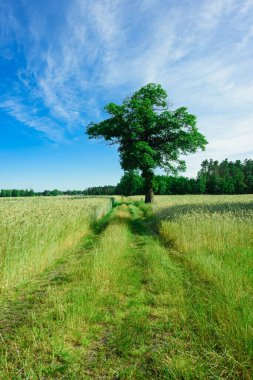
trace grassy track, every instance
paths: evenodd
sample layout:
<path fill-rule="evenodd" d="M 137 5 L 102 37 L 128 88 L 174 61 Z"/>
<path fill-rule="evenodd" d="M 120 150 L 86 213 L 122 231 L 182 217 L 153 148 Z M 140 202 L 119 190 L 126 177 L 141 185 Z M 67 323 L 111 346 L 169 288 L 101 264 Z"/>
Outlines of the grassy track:
<path fill-rule="evenodd" d="M 227 309 L 229 305 L 212 281 L 207 281 L 198 270 L 194 268 L 156 233 L 156 228 L 148 207 L 135 203 L 117 205 L 112 212 L 95 226 L 93 234 L 83 240 L 79 246 L 33 281 L 18 288 L 16 294 L 2 301 L 0 315 L 0 379 L 192 379 L 250 379 L 252 374 L 250 368 L 250 354 L 247 334 L 240 338 L 242 331 L 231 331 L 229 323 L 225 326 L 217 317 L 217 310 L 213 310 L 213 300 L 220 296 L 218 304 L 230 316 Z M 234 312 L 233 318 L 240 316 L 240 311 Z"/>

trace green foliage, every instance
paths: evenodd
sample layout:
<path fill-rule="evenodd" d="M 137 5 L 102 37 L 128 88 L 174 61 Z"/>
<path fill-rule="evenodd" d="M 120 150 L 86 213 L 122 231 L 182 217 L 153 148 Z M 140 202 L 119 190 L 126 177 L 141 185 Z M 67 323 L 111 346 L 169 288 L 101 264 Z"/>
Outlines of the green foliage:
<path fill-rule="evenodd" d="M 253 160 L 247 158 L 243 163 L 239 160 L 232 162 L 226 159 L 220 163 L 211 159 L 209 161 L 207 160 L 203 161 L 201 165 L 201 169 L 198 174 L 198 180 L 202 187 L 202 193 L 213 194 L 234 194 L 253 193 Z"/>
<path fill-rule="evenodd" d="M 35 193 L 32 189 L 28 190 L 16 189 L 1 189 L 0 193 L 0 197 L 32 197 L 30 196 L 40 195 L 39 193 Z"/>
<path fill-rule="evenodd" d="M 84 195 L 114 195 L 115 193 L 115 186 L 107 185 L 106 186 L 102 186 L 90 187 L 86 189 L 81 193 Z"/>
<path fill-rule="evenodd" d="M 96 124 L 90 123 L 87 129 L 87 132 L 91 138 L 104 138 L 106 141 L 119 144 L 119 149 L 122 168 L 125 170 L 138 169 L 142 171 L 151 170 L 158 166 L 171 170 L 182 169 L 182 161 L 179 160 L 179 155 L 195 152 L 199 148 L 204 149 L 207 142 L 203 136 L 197 131 L 196 124 L 196 117 L 188 113 L 186 108 L 182 107 L 174 111 L 170 111 L 165 109 L 167 95 L 160 85 L 150 84 L 137 91 L 131 98 L 126 99 L 121 106 L 111 103 L 105 107 L 106 111 L 112 116 L 108 119 Z M 173 166 L 174 162 L 178 166 Z"/>
<path fill-rule="evenodd" d="M 253 193 L 253 160 L 247 159 L 243 162 L 238 160 L 235 162 L 229 162 L 227 159 L 219 163 L 218 161 L 210 160 L 203 161 L 201 168 L 196 179 L 179 176 L 156 175 L 153 179 L 153 186 L 155 194 L 160 195 L 181 194 L 248 194 Z M 134 176 L 131 177 L 130 172 L 124 175 L 116 188 L 116 194 L 127 195 L 138 195 L 144 193 L 143 180 L 141 176 L 134 170 Z"/>
<path fill-rule="evenodd" d="M 155 194 L 159 195 L 182 194 L 248 194 L 253 193 L 253 160 L 247 158 L 243 163 L 239 160 L 233 162 L 226 159 L 220 163 L 211 159 L 202 161 L 200 170 L 196 179 L 179 176 L 157 175 L 152 177 L 152 184 Z M 0 192 L 0 197 L 19 197 L 32 196 L 81 195 L 93 196 L 100 195 L 137 195 L 145 193 L 145 186 L 144 179 L 137 170 L 127 170 L 123 176 L 117 186 L 108 185 L 104 186 L 89 187 L 84 190 L 70 190 L 64 191 L 56 190 L 46 190 L 42 192 L 35 192 L 31 190 L 3 189 Z"/>
<path fill-rule="evenodd" d="M 132 170 L 125 172 L 125 173 L 116 187 L 115 192 L 115 194 L 120 195 L 128 196 L 129 195 L 139 195 L 144 193 L 144 182 L 143 178 L 139 175 L 137 171 Z"/>
<path fill-rule="evenodd" d="M 151 83 L 143 87 L 132 95 L 124 100 L 122 105 L 117 105 L 113 103 L 108 104 L 105 109 L 110 116 L 109 118 L 99 123 L 90 123 L 87 128 L 87 132 L 90 138 L 101 138 L 110 143 L 119 145 L 120 160 L 123 170 L 140 170 L 145 180 L 147 190 L 151 191 L 153 187 L 153 177 L 154 169 L 158 167 L 162 168 L 169 172 L 177 173 L 180 170 L 185 170 L 185 162 L 180 159 L 180 155 L 196 152 L 198 148 L 204 149 L 207 142 L 204 136 L 197 130 L 196 123 L 196 116 L 188 113 L 187 107 L 181 107 L 173 111 L 168 109 L 167 104 L 167 92 L 159 85 Z"/>

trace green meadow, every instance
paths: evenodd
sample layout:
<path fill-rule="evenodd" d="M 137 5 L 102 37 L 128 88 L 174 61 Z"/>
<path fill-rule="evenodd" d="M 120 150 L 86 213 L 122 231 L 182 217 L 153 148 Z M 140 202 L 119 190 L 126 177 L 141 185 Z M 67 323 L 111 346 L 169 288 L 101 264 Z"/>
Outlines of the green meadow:
<path fill-rule="evenodd" d="M 57 197 L 0 199 L 0 273 L 0 379 L 184 379 L 251 379 L 253 375 L 253 330 L 252 280 L 253 276 L 253 195 L 226 196 L 186 195 L 182 196 L 156 196 L 153 206 L 142 203 L 141 196 L 111 199 L 104 197 Z"/>

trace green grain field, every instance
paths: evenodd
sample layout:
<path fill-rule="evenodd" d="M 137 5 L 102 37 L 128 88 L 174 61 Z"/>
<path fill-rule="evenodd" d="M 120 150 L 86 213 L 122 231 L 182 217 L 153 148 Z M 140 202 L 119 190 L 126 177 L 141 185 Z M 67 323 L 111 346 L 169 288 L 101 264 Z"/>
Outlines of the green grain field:
<path fill-rule="evenodd" d="M 90 232 L 91 225 L 98 219 L 110 210 L 110 200 L 103 198 L 80 198 L 62 197 L 52 198 L 32 197 L 30 198 L 0 198 L 0 234 L 1 238 L 0 245 L 0 272 L 1 276 L 0 281 L 0 285 L 2 289 L 7 289 L 24 281 L 35 275 L 44 269 L 56 259 L 62 256 L 66 249 L 70 247 Z"/>
<path fill-rule="evenodd" d="M 253 272 L 253 195 L 227 196 L 193 196 L 156 196 L 154 206 L 144 204 L 140 197 L 118 198 L 113 202 L 108 198 L 58 197 L 0 200 L 0 269 L 1 273 L 0 318 L 0 379 L 208 379 L 251 379 L 253 360 L 253 312 L 252 296 Z"/>

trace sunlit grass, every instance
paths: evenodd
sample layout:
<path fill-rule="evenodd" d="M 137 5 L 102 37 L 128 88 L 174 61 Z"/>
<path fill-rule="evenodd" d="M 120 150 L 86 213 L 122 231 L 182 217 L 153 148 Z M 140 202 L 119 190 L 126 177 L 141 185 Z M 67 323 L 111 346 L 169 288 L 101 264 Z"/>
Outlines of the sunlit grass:
<path fill-rule="evenodd" d="M 160 235 L 169 245 L 174 252 L 174 256 L 183 266 L 184 270 L 191 272 L 203 284 L 203 288 L 199 290 L 199 299 L 192 306 L 203 330 L 206 331 L 211 328 L 215 334 L 217 342 L 226 348 L 227 352 L 235 360 L 246 363 L 253 354 L 252 344 L 253 308 L 252 298 L 253 294 L 252 287 L 253 281 L 253 198 L 251 194 L 246 196 L 206 196 L 156 197 L 155 211 Z M 204 305 L 201 294 L 205 286 L 204 284 L 208 284 L 208 300 Z M 211 315 L 208 324 L 205 315 Z M 197 291 L 194 298 L 198 298 Z"/>
<path fill-rule="evenodd" d="M 63 262 L 52 268 L 37 280 L 36 288 L 42 286 L 44 277 L 50 279 L 47 288 L 41 292 L 46 291 L 45 302 L 39 298 L 29 288 L 27 297 L 33 304 L 33 312 L 27 311 L 26 319 L 16 332 L 14 343 L 11 339 L 3 344 L 0 356 L 0 377 L 5 379 L 16 378 L 21 374 L 30 379 L 45 378 L 61 378 L 62 373 L 67 379 L 83 379 L 91 371 L 95 373 L 108 373 L 111 368 L 102 365 L 106 352 L 100 351 L 103 346 L 103 341 L 109 336 L 112 325 L 120 322 L 124 311 L 121 304 L 125 302 L 124 291 L 127 284 L 132 290 L 135 286 L 132 282 L 127 269 L 129 265 L 130 232 L 127 223 L 130 215 L 122 208 L 117 215 L 113 215 L 109 225 L 104 232 L 100 231 L 100 238 L 97 242 L 96 235 L 92 235 L 87 239 L 82 241 L 76 251 L 70 252 Z M 22 304 L 17 311 L 15 307 L 8 312 L 7 316 L 22 312 Z M 7 319 L 7 334 L 14 328 Z M 15 347 L 18 347 L 19 354 L 17 356 Z M 36 313 L 37 303 L 40 311 Z M 36 357 L 39 351 L 40 360 Z"/>
<path fill-rule="evenodd" d="M 112 212 L 94 224 L 91 233 L 70 249 L 43 272 L 17 288 L 17 293 L 0 301 L 0 330 L 2 343 L 0 347 L 0 379 L 11 379 L 110 379 L 251 379 L 252 371 L 252 309 L 251 305 L 252 287 L 250 265 L 252 254 L 252 221 L 251 196 L 234 198 L 232 203 L 229 197 L 188 197 L 157 197 L 154 214 L 151 206 L 138 202 L 118 203 Z M 101 206 L 107 207 L 104 203 L 95 205 L 95 210 Z"/>
<path fill-rule="evenodd" d="M 59 197 L 33 197 L 30 198 L 0 199 L 0 234 L 1 238 L 0 243 L 0 288 L 6 288 L 16 285 L 38 273 L 49 265 L 57 258 L 64 254 L 64 250 L 70 247 L 74 244 L 83 236 L 90 232 L 91 224 L 98 218 L 110 209 L 110 200 L 105 198 Z"/>

